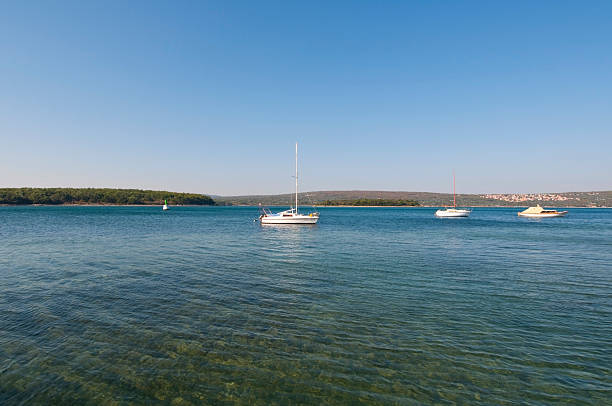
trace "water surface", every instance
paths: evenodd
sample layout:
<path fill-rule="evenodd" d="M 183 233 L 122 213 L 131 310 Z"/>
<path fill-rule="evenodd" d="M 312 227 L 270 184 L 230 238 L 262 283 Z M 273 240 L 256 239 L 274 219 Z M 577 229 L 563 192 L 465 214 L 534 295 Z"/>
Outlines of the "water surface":
<path fill-rule="evenodd" d="M 136 404 L 162 402 L 177 404 L 323 404 L 604 404 L 612 397 L 612 209 L 571 209 L 568 217 L 536 221 L 516 217 L 516 209 L 476 209 L 468 219 L 435 219 L 431 208 L 322 208 L 320 224 L 313 226 L 259 226 L 256 208 L 178 207 L 164 214 L 159 207 L 0 207 L 0 404 Z"/>

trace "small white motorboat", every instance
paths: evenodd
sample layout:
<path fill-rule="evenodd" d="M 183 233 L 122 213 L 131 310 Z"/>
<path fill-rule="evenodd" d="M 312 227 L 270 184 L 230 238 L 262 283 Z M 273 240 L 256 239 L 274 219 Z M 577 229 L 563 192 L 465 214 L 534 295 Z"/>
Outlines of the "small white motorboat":
<path fill-rule="evenodd" d="M 566 215 L 569 212 L 567 211 L 548 210 L 543 208 L 538 204 L 536 206 L 532 206 L 521 212 L 518 212 L 518 216 L 534 218 L 562 217 Z"/>
<path fill-rule="evenodd" d="M 453 208 L 440 209 L 435 212 L 435 217 L 468 217 L 472 211 L 468 209 L 457 209 L 456 206 L 455 180 L 455 175 L 453 172 Z"/>
<path fill-rule="evenodd" d="M 261 208 L 262 213 L 259 218 L 261 224 L 316 224 L 319 219 L 319 212 L 314 212 L 306 214 L 300 214 L 298 211 L 298 144 L 296 143 L 296 166 L 295 181 L 296 179 L 295 188 L 295 206 L 287 210 L 276 213 L 272 213 L 268 208 Z"/>
<path fill-rule="evenodd" d="M 169 207 L 167 203 L 167 200 L 164 200 L 164 204 L 162 208 L 163 211 L 165 211 L 169 210 Z"/>

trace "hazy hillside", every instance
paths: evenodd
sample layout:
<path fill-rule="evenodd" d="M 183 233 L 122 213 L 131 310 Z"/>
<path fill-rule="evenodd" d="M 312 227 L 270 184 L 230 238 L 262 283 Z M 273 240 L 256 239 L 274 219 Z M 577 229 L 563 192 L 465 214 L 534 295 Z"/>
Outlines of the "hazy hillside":
<path fill-rule="evenodd" d="M 286 206 L 291 204 L 294 198 L 293 194 L 237 196 L 215 196 L 213 200 L 210 196 L 199 194 L 129 189 L 67 188 L 0 188 L 0 204 L 15 204 L 19 205 L 36 204 L 161 204 L 165 198 L 171 204 L 204 205 L 275 205 Z M 300 193 L 301 205 L 406 205 L 439 206 L 451 205 L 453 200 L 452 194 L 421 192 L 381 191 L 318 191 Z M 466 194 L 457 195 L 457 205 L 462 206 L 529 206 L 538 203 L 544 206 L 555 207 L 612 207 L 612 191 L 590 192 L 543 193 L 537 194 L 490 194 L 486 195 Z"/>
<path fill-rule="evenodd" d="M 529 194 L 492 194 L 488 195 L 466 194 L 457 194 L 457 204 L 463 206 L 526 206 L 538 204 L 555 207 L 612 207 L 612 191 L 600 191 L 596 192 L 576 192 Z M 382 199 L 389 200 L 413 200 L 419 202 L 423 206 L 439 206 L 452 204 L 453 198 L 452 194 L 422 192 L 382 191 L 317 191 L 300 193 L 300 202 L 305 205 L 314 204 L 320 205 L 324 201 L 332 200 Z M 290 205 L 294 195 L 287 194 L 279 195 L 224 196 L 215 197 L 215 201 L 219 204 L 242 205 Z"/>

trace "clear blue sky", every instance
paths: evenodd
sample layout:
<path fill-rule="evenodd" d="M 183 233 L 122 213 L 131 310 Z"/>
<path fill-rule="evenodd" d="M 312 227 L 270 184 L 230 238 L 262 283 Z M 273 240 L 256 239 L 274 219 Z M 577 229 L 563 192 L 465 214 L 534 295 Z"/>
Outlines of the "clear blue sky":
<path fill-rule="evenodd" d="M 510 2 L 396 1 L 161 2 L 147 1 L 4 1 L 0 6 L 0 186 L 133 187 L 229 195 L 288 192 L 292 189 L 293 142 L 301 142 L 301 190 L 371 189 L 448 192 L 452 186 L 451 171 L 456 170 L 459 193 L 612 190 L 612 1 L 514 1 Z"/>

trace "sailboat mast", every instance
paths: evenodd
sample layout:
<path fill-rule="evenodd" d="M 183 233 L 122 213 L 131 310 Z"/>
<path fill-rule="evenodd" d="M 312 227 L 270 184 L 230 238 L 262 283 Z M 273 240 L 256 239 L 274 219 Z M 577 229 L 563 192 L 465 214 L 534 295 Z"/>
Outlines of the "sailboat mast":
<path fill-rule="evenodd" d="M 456 196 L 455 179 L 455 174 L 453 170 L 453 198 L 454 208 L 456 208 Z"/>
<path fill-rule="evenodd" d="M 296 186 L 295 184 L 296 189 L 295 200 L 295 212 L 297 215 L 298 209 L 298 143 L 296 142 L 295 150 L 296 168 L 295 178 Z"/>

